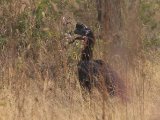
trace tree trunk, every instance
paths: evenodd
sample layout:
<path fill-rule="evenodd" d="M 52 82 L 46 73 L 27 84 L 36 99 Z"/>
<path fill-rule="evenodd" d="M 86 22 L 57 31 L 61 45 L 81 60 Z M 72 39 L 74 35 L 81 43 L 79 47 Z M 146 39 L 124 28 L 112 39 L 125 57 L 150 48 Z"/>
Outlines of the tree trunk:
<path fill-rule="evenodd" d="M 97 0 L 97 6 L 98 14 L 98 19 L 102 26 L 103 30 L 103 34 L 104 40 L 108 43 L 109 52 L 111 56 L 110 57 L 118 54 L 119 55 L 122 57 L 127 54 L 128 55 L 133 55 L 138 52 L 139 48 L 140 48 L 141 38 L 141 33 L 139 15 L 139 0 L 129 0 L 131 1 L 123 0 Z"/>

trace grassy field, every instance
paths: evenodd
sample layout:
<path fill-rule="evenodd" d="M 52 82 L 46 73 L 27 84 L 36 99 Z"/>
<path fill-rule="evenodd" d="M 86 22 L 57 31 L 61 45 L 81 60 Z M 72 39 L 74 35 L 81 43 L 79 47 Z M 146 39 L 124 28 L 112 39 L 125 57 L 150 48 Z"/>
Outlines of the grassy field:
<path fill-rule="evenodd" d="M 160 66 L 160 57 L 158 32 L 160 26 L 157 21 L 145 19 L 148 17 L 148 13 L 156 9 L 158 3 L 150 6 L 148 3 L 142 4 L 142 20 L 144 23 L 144 33 L 148 35 L 144 37 L 143 46 L 144 47 L 131 61 L 129 56 L 123 59 L 118 55 L 113 56 L 113 58 L 108 58 L 105 46 L 109 44 L 97 39 L 95 50 L 94 48 L 94 59 L 103 59 L 106 63 L 108 62 L 124 81 L 126 86 L 127 94 L 127 101 L 123 102 L 118 96 L 112 97 L 108 97 L 104 100 L 102 96 L 95 87 L 91 96 L 80 88 L 77 76 L 77 68 L 76 66 L 79 59 L 79 54 L 81 50 L 81 43 L 77 42 L 72 45 L 68 45 L 65 35 L 73 29 L 76 21 L 82 21 L 89 25 L 95 31 L 97 38 L 100 30 L 98 22 L 94 19 L 96 12 L 93 4 L 87 4 L 88 9 L 83 10 L 86 1 L 72 0 L 66 2 L 64 1 L 52 0 L 34 0 L 36 1 L 24 0 L 20 1 L 16 0 L 1 0 L 0 3 L 0 82 L 0 120 L 83 120 L 159 120 L 160 118 Z M 67 26 L 63 25 L 62 20 L 64 16 L 73 23 Z M 159 14 L 157 13 L 152 17 L 157 20 Z M 88 22 L 88 17 L 93 21 Z"/>

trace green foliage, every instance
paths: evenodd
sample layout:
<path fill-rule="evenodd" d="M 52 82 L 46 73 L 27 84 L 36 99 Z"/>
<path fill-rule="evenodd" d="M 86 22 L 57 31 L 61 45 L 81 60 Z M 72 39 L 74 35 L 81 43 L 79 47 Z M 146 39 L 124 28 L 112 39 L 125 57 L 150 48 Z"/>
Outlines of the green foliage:
<path fill-rule="evenodd" d="M 42 39 L 49 38 L 55 35 L 56 32 L 57 34 L 57 31 L 52 30 L 55 28 L 51 28 L 51 23 L 55 22 L 60 19 L 61 15 L 59 11 L 54 11 L 54 9 L 52 5 L 52 2 L 49 0 L 40 0 L 42 1 L 38 4 L 34 14 L 35 18 L 35 26 L 33 28 L 33 32 L 32 36 L 35 38 L 39 38 L 37 39 L 41 38 Z M 56 2 L 58 2 L 57 0 Z"/>
<path fill-rule="evenodd" d="M 150 48 L 156 47 L 160 47 L 160 35 L 158 36 L 159 35 L 152 37 L 154 38 L 147 39 L 147 37 L 144 41 L 144 46 L 148 47 L 146 48 L 152 47 Z"/>
<path fill-rule="evenodd" d="M 157 19 L 156 18 L 158 12 L 160 8 L 160 2 L 158 1 L 142 1 L 141 3 L 141 7 L 140 16 L 143 23 L 146 29 L 146 35 L 143 41 L 145 47 L 150 48 L 157 47 L 159 46 L 160 48 L 160 39 L 159 35 L 160 27 L 160 21 Z"/>
<path fill-rule="evenodd" d="M 2 49 L 5 44 L 6 44 L 7 40 L 7 39 L 1 36 L 0 37 L 0 48 Z"/>
<path fill-rule="evenodd" d="M 38 6 L 35 12 L 36 21 L 36 25 L 35 25 L 37 30 L 40 30 L 41 26 L 45 25 L 44 24 L 43 18 L 46 16 L 46 12 L 50 7 L 49 0 L 42 0 L 38 5 Z"/>
<path fill-rule="evenodd" d="M 144 24 L 146 24 L 151 21 L 153 13 L 153 11 L 151 11 L 151 6 L 152 8 L 151 4 L 150 4 L 143 2 L 141 5 L 141 18 Z"/>
<path fill-rule="evenodd" d="M 79 41 L 75 41 L 75 42 L 71 44 L 72 45 L 68 47 L 66 54 L 68 64 L 71 65 L 75 63 L 75 61 L 79 60 L 80 59 L 81 49 L 81 43 Z"/>
<path fill-rule="evenodd" d="M 26 12 L 23 12 L 22 14 L 18 16 L 17 22 L 17 26 L 16 27 L 20 33 L 24 33 L 28 27 L 29 26 L 28 21 L 28 16 Z"/>
<path fill-rule="evenodd" d="M 80 3 L 82 1 L 80 0 L 76 0 L 77 3 Z"/>
<path fill-rule="evenodd" d="M 23 71 L 24 59 L 23 61 L 22 57 L 18 57 L 17 61 L 16 62 L 16 68 L 18 72 Z"/>
<path fill-rule="evenodd" d="M 157 2 L 149 2 L 143 1 L 141 4 L 141 9 L 140 13 L 141 19 L 144 25 L 149 25 L 151 29 L 155 29 L 157 27 L 157 23 L 155 22 L 157 22 L 154 18 L 154 17 L 156 13 L 160 7 L 160 4 Z"/>
<path fill-rule="evenodd" d="M 72 28 L 73 25 L 69 25 L 70 29 L 68 29 L 68 31 L 63 30 L 67 27 L 62 25 L 61 20 L 63 16 L 70 20 L 74 22 L 76 18 L 80 21 L 83 20 L 82 23 L 83 22 L 87 24 L 86 20 L 88 23 L 91 23 L 88 19 L 89 18 L 86 19 L 85 16 L 89 16 L 90 12 L 86 12 L 84 8 L 84 6 L 87 1 L 75 0 L 76 1 L 60 0 L 43 0 L 29 1 L 30 5 L 26 5 L 25 9 L 21 10 L 21 8 L 16 6 L 20 6 L 21 2 L 10 0 L 4 0 L 0 1 L 4 6 L 0 8 L 4 11 L 5 11 L 0 18 L 0 25 L 3 25 L 3 30 L 2 32 L 0 31 L 4 37 L 0 37 L 0 47 L 3 46 L 8 42 L 10 42 L 10 40 L 14 40 L 14 44 L 13 47 L 20 58 L 18 63 L 17 63 L 20 69 L 21 63 L 21 59 L 25 60 L 28 58 L 32 59 L 35 63 L 39 59 L 39 55 L 42 55 L 47 53 L 49 57 L 49 53 L 50 54 L 61 57 L 63 55 L 56 54 L 62 49 L 63 51 L 64 43 L 64 35 L 62 35 L 66 32 L 70 32 Z M 66 57 L 70 63 L 74 63 L 70 61 L 73 61 L 79 59 L 81 50 L 80 47 L 81 43 L 76 43 L 69 47 L 65 53 Z M 10 48 L 5 47 L 9 50 Z M 81 10 L 77 9 L 81 8 Z M 83 19 L 78 19 L 81 18 Z M 44 53 L 42 52 L 45 51 Z"/>
<path fill-rule="evenodd" d="M 13 0 L 0 0 L 0 5 L 3 4 L 1 5 L 6 4 L 7 4 L 11 2 Z"/>

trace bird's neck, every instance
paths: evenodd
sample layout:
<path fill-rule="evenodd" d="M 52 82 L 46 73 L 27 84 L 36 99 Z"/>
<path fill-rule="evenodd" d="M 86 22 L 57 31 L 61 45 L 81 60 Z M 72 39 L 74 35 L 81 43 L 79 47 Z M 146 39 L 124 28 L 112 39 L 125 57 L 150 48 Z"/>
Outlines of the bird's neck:
<path fill-rule="evenodd" d="M 89 46 L 88 46 L 84 48 L 81 53 L 81 60 L 83 61 L 87 61 L 92 60 L 93 56 L 93 51 L 92 50 L 93 48 Z"/>
<path fill-rule="evenodd" d="M 93 56 L 93 50 L 95 42 L 95 37 L 94 39 L 93 33 L 90 33 L 87 37 L 83 39 L 84 41 L 84 47 L 81 53 L 81 61 L 87 61 L 92 60 Z"/>

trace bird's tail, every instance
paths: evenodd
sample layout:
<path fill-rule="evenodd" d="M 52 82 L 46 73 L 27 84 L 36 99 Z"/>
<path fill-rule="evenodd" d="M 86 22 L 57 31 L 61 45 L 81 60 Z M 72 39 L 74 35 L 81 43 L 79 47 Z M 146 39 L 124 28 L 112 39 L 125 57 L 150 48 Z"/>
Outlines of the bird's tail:
<path fill-rule="evenodd" d="M 125 82 L 125 80 L 121 79 L 119 75 L 108 66 L 107 69 L 107 73 L 106 82 L 107 90 L 110 96 L 116 96 L 120 98 L 123 102 L 127 102 L 129 100 L 128 97 L 127 92 L 127 88 Z"/>

